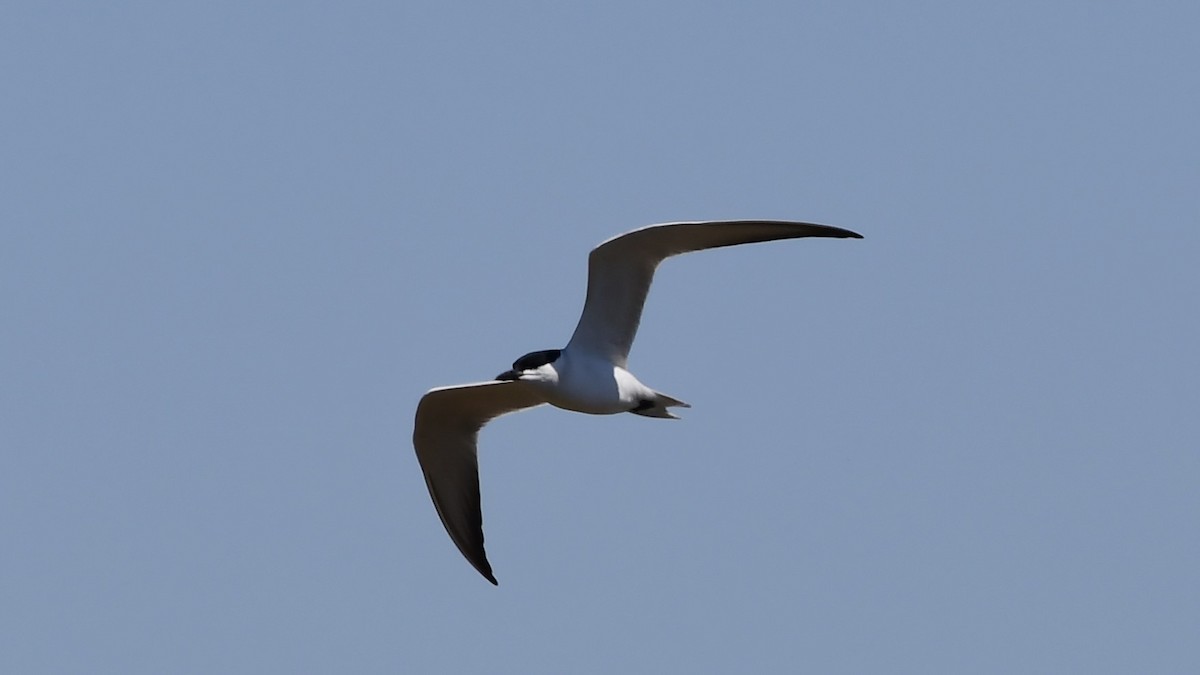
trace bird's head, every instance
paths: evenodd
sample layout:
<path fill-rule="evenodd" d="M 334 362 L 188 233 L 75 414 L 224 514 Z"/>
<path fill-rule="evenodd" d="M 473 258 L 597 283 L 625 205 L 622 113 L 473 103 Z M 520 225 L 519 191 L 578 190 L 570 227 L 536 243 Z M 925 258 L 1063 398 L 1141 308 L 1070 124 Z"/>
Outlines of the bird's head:
<path fill-rule="evenodd" d="M 498 375 L 494 379 L 502 381 L 516 381 L 541 382 L 558 379 L 553 365 L 561 355 L 561 350 L 553 349 L 532 352 L 521 357 L 514 362 L 511 369 Z"/>

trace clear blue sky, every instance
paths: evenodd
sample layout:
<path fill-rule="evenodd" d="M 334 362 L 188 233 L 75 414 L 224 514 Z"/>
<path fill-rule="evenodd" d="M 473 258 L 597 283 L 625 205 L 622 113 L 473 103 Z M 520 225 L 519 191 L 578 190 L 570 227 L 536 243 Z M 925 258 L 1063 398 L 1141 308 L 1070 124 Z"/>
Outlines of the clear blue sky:
<path fill-rule="evenodd" d="M 1198 5 L 1184 2 L 650 3 L 15 2 L 0 10 L 0 668 L 4 673 L 797 673 L 1192 673 L 1200 671 L 1200 314 L 1200 53 Z M 409 442 L 414 408 L 426 388 L 489 378 L 526 351 L 562 346 L 582 304 L 587 250 L 612 234 L 657 221 L 747 217 L 812 220 L 862 231 L 866 240 L 789 242 L 683 256 L 662 267 L 630 364 L 646 383 L 694 404 L 681 422 L 535 411 L 501 420 L 484 432 L 481 458 L 487 543 L 501 586 L 491 587 L 460 557 L 436 518 Z"/>

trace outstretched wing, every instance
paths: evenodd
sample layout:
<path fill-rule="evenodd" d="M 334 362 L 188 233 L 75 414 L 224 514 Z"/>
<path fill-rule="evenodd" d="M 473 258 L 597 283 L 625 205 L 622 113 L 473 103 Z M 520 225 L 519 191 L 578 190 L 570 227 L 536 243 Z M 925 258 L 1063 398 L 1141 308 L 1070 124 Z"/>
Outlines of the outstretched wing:
<path fill-rule="evenodd" d="M 492 381 L 432 389 L 423 396 L 417 408 L 413 437 L 413 444 L 435 507 L 449 535 L 466 559 L 490 582 L 497 584 L 485 554 L 480 499 L 477 454 L 478 431 L 490 420 L 505 414 L 542 404 L 546 401 L 532 388 L 518 382 Z"/>
<path fill-rule="evenodd" d="M 618 366 L 624 367 L 640 321 L 642 311 L 657 265 L 667 257 L 699 250 L 766 241 L 807 237 L 862 238 L 859 234 L 844 229 L 817 224 L 783 221 L 708 221 L 659 224 L 637 229 L 605 241 L 593 250 L 589 256 L 587 293 L 583 313 L 566 349 L 586 351 L 605 356 Z"/>

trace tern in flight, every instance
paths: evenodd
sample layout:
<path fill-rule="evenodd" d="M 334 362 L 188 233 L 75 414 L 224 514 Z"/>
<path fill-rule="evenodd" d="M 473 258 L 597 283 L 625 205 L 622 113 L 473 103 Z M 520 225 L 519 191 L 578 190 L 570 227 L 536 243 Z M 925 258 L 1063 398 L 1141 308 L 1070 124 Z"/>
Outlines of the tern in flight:
<path fill-rule="evenodd" d="M 648 417 L 678 419 L 668 408 L 691 406 L 643 384 L 627 368 L 627 360 L 656 267 L 666 258 L 683 253 L 742 244 L 806 237 L 861 238 L 856 232 L 824 225 L 783 221 L 713 221 L 658 224 L 630 231 L 601 243 L 589 255 L 586 298 L 581 317 L 565 348 L 536 351 L 522 356 L 494 380 L 432 389 L 421 398 L 416 412 L 413 442 L 431 497 L 446 530 L 465 558 L 492 584 L 498 583 L 486 558 L 482 528 L 476 440 L 480 429 L 495 417 L 544 404 L 588 414 L 632 413 Z"/>

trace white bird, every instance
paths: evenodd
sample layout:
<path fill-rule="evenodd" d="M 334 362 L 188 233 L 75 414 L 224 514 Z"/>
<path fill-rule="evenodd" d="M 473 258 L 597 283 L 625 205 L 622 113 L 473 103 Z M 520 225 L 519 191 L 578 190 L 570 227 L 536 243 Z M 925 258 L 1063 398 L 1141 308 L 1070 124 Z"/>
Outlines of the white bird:
<path fill-rule="evenodd" d="M 587 293 L 583 311 L 567 347 L 526 353 L 492 381 L 436 388 L 423 395 L 416 412 L 413 442 L 432 500 L 445 528 L 465 558 L 490 582 L 498 585 L 485 554 L 480 501 L 477 454 L 478 431 L 491 420 L 505 414 L 547 403 L 568 410 L 593 414 L 632 413 L 653 418 L 677 418 L 667 408 L 691 406 L 642 384 L 627 368 L 627 360 L 656 267 L 670 256 L 699 250 L 766 241 L 807 237 L 862 238 L 859 234 L 832 226 L 786 221 L 714 221 L 658 224 L 636 229 L 603 242 L 589 254 Z"/>

